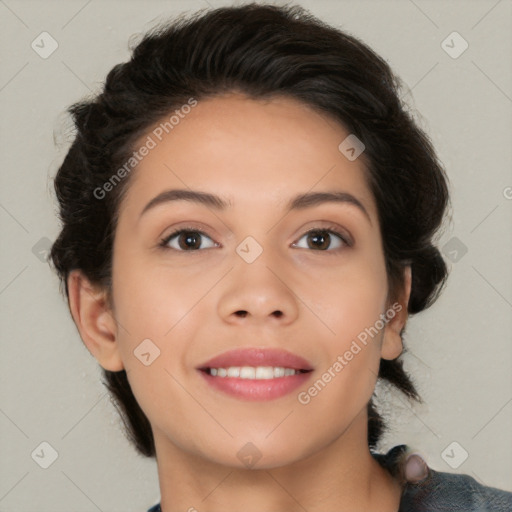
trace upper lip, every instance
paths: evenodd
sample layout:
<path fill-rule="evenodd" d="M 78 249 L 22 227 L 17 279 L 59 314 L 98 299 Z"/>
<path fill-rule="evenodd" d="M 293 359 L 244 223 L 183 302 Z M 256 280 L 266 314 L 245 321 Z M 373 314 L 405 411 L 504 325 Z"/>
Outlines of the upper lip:
<path fill-rule="evenodd" d="M 313 370 L 312 365 L 305 359 L 297 355 L 282 349 L 272 348 L 239 348 L 227 351 L 205 362 L 197 367 L 198 369 L 217 368 L 239 367 L 248 366 L 266 366 L 290 368 L 297 370 Z"/>

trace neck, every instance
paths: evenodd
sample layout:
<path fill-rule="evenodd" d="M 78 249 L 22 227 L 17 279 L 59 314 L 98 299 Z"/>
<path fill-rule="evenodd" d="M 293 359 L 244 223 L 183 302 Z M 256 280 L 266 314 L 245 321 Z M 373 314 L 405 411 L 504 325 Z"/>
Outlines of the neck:
<path fill-rule="evenodd" d="M 185 452 L 173 444 L 158 431 L 154 431 L 160 487 L 162 512 L 238 512 L 242 506 L 245 512 L 254 512 L 264 510 L 286 510 L 292 512 L 333 512 L 394 512 L 398 510 L 402 490 L 399 484 L 371 455 L 367 443 L 367 414 L 360 414 L 349 428 L 331 444 L 317 451 L 313 455 L 282 466 L 265 469 L 251 469 L 221 465 L 189 452 Z"/>

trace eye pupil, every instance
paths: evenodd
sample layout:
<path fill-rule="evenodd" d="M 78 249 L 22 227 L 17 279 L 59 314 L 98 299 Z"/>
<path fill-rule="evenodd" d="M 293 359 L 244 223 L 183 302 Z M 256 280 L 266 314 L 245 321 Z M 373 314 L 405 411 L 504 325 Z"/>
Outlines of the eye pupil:
<path fill-rule="evenodd" d="M 314 248 L 318 248 L 323 249 L 328 248 L 330 244 L 330 236 L 328 232 L 322 231 L 316 231 L 318 232 L 314 232 L 310 233 L 311 240 L 313 240 L 313 243 L 316 244 Z M 317 244 L 320 243 L 320 245 Z"/>
<path fill-rule="evenodd" d="M 196 232 L 185 231 L 180 234 L 179 238 L 179 242 L 180 248 L 185 250 L 196 249 L 200 247 L 201 243 L 200 238 L 200 234 Z M 186 244 L 193 244 L 189 245 Z"/>

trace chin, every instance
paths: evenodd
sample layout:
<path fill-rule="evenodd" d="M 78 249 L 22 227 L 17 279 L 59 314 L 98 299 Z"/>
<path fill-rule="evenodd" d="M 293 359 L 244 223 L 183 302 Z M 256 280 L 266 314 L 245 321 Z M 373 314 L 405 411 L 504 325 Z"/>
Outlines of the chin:
<path fill-rule="evenodd" d="M 268 470 L 291 465 L 309 456 L 309 454 L 297 451 L 296 447 L 292 446 L 285 446 L 279 442 L 280 446 L 276 446 L 277 443 L 256 443 L 249 441 L 245 442 L 239 442 L 229 443 L 225 450 L 219 453 L 203 453 L 203 457 L 207 458 L 213 463 L 218 464 L 235 469 L 262 470 Z"/>

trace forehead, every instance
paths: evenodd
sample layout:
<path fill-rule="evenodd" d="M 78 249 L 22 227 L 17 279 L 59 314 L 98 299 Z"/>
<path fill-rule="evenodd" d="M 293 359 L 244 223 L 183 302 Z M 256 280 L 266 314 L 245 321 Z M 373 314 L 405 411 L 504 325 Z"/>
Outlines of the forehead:
<path fill-rule="evenodd" d="M 350 134 L 344 127 L 333 119 L 294 99 L 287 97 L 277 97 L 265 100 L 251 99 L 237 92 L 200 101 L 185 114 L 173 118 L 173 124 L 168 122 L 172 113 L 147 130 L 134 146 L 135 150 L 145 144 L 152 147 L 138 164 L 132 173 L 129 189 L 124 201 L 131 211 L 140 211 L 149 200 L 166 189 L 176 188 L 206 191 L 222 196 L 234 207 L 263 207 L 284 206 L 291 196 L 312 191 L 341 190 L 357 196 L 364 202 L 371 216 L 375 216 L 375 205 L 366 181 L 363 155 L 352 162 L 339 150 L 339 144 Z"/>

